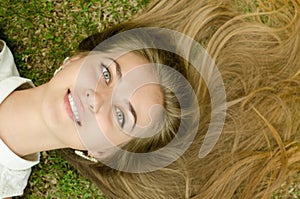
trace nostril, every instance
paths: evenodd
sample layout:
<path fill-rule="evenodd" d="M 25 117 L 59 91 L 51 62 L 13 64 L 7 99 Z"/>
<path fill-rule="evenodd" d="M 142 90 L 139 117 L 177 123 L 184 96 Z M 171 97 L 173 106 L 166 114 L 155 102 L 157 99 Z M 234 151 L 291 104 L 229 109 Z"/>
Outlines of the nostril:
<path fill-rule="evenodd" d="M 86 104 L 89 109 L 95 113 L 99 111 L 103 104 L 103 102 L 102 95 L 94 90 L 90 89 L 88 89 L 87 91 L 86 89 L 85 95 L 86 103 L 88 104 Z"/>
<path fill-rule="evenodd" d="M 86 97 L 89 98 L 91 97 L 91 92 L 92 91 L 88 90 L 86 92 Z"/>
<path fill-rule="evenodd" d="M 95 107 L 96 109 L 95 104 L 95 100 L 94 102 L 95 98 L 95 92 L 94 94 L 92 90 L 87 90 L 85 94 L 86 98 L 86 100 L 88 107 L 91 111 L 95 112 Z"/>

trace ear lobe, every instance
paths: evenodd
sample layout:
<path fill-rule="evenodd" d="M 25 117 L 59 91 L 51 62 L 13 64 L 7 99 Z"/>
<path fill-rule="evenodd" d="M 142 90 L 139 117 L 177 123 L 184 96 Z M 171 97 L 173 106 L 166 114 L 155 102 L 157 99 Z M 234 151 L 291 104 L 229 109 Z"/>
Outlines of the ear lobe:
<path fill-rule="evenodd" d="M 55 70 L 54 75 L 54 76 L 59 72 L 67 65 L 72 62 L 80 59 L 86 56 L 88 54 L 86 53 L 80 53 L 76 55 L 71 57 L 66 57 L 63 62 L 63 63 L 59 68 Z"/>
<path fill-rule="evenodd" d="M 72 62 L 80 59 L 88 55 L 89 54 L 85 52 L 81 52 L 83 53 L 80 53 L 71 57 L 66 57 L 64 61 L 63 60 L 63 65 L 66 65 Z"/>
<path fill-rule="evenodd" d="M 58 74 L 63 68 L 63 65 L 61 66 L 57 69 L 55 71 L 53 75 L 54 76 Z"/>
<path fill-rule="evenodd" d="M 83 57 L 81 54 L 76 55 L 71 57 L 66 57 L 63 62 L 63 65 L 66 65 L 74 61 L 78 60 Z"/>
<path fill-rule="evenodd" d="M 99 160 L 102 160 L 107 158 L 111 156 L 116 153 L 118 149 L 115 147 L 111 147 L 111 148 L 104 150 L 106 151 L 100 152 L 89 152 L 93 157 Z"/>
<path fill-rule="evenodd" d="M 86 151 L 74 150 L 74 153 L 82 158 L 90 161 L 96 163 L 99 161 L 93 157 L 89 156 L 91 155 L 86 154 Z"/>

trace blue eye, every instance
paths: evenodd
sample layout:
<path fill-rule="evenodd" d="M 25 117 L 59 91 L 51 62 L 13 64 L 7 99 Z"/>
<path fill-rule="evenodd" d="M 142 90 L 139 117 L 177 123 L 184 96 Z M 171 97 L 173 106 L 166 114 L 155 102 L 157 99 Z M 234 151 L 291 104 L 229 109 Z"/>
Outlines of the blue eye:
<path fill-rule="evenodd" d="M 115 109 L 116 113 L 116 118 L 118 122 L 121 127 L 122 128 L 123 128 L 125 121 L 124 114 L 120 109 L 116 107 Z"/>
<path fill-rule="evenodd" d="M 102 73 L 105 80 L 107 84 L 110 83 L 111 79 L 111 75 L 109 69 L 103 64 L 101 64 L 102 68 Z"/>

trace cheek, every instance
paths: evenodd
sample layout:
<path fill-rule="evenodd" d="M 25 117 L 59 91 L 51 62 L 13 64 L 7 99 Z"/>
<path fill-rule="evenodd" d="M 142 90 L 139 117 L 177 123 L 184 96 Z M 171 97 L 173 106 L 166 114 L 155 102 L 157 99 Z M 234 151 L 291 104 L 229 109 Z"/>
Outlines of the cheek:
<path fill-rule="evenodd" d="M 50 81 L 49 83 L 54 86 L 51 87 L 57 88 L 66 87 L 74 84 L 75 81 L 78 73 L 78 71 L 72 68 L 68 67 L 69 68 L 66 68 L 57 73 Z"/>
<path fill-rule="evenodd" d="M 98 128 L 99 126 L 100 131 L 112 144 L 116 146 L 124 143 L 130 140 L 132 138 L 126 134 L 118 127 L 116 122 L 115 122 L 113 117 L 111 113 L 111 110 L 107 107 L 103 107 L 96 115 L 96 119 L 98 123 Z"/>
<path fill-rule="evenodd" d="M 66 64 L 62 66 L 61 65 L 62 69 L 52 78 L 55 79 L 66 80 L 70 81 L 71 80 L 75 80 L 77 77 L 79 73 L 79 72 L 84 60 L 82 59 L 75 59 L 77 60 L 70 61 Z"/>

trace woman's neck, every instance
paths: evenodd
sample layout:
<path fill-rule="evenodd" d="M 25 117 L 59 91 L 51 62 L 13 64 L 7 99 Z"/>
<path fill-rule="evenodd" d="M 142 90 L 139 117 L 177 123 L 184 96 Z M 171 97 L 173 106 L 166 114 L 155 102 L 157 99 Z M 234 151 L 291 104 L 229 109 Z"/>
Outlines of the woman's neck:
<path fill-rule="evenodd" d="M 24 90 L 16 91 L 9 95 L 0 106 L 0 137 L 3 141 L 13 152 L 22 157 L 26 155 L 41 151 L 49 150 L 59 148 L 64 148 L 64 146 L 52 135 L 50 131 L 44 123 L 41 116 L 41 105 L 43 97 L 43 92 L 45 89 L 43 88 L 47 86 L 46 84 L 39 87 Z"/>

